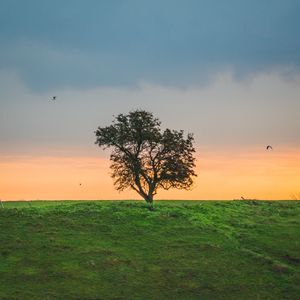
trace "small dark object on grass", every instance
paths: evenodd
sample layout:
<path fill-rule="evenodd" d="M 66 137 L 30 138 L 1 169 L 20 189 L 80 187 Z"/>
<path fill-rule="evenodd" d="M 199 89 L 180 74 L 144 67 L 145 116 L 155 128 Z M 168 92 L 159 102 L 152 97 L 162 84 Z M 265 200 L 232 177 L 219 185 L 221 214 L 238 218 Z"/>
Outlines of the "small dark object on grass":
<path fill-rule="evenodd" d="M 2 250 L 1 253 L 2 256 L 5 257 L 9 255 L 11 253 L 7 250 Z"/>
<path fill-rule="evenodd" d="M 254 200 L 254 202 L 257 201 L 258 201 L 258 199 L 252 198 L 245 198 L 242 196 L 241 195 L 241 200 L 253 202 Z"/>
<path fill-rule="evenodd" d="M 300 258 L 294 257 L 291 256 L 287 254 L 286 256 L 285 254 L 285 257 L 289 262 L 300 265 Z"/>

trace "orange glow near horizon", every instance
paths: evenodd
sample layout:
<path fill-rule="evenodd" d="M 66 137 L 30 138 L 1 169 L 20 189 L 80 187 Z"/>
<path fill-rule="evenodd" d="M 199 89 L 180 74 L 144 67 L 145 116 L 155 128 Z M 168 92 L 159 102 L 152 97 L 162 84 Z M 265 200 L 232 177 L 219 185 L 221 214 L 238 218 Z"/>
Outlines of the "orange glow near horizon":
<path fill-rule="evenodd" d="M 259 150 L 249 152 L 234 150 L 228 150 L 220 152 L 198 151 L 196 171 L 198 175 L 196 179 L 194 188 L 190 191 L 171 190 L 167 191 L 159 190 L 156 199 L 179 199 L 194 200 L 208 199 L 236 199 L 240 197 L 262 199 L 291 199 L 295 195 L 299 198 L 300 188 L 300 149 L 291 149 L 268 151 Z M 109 159 L 105 158 L 80 156 L 68 157 L 41 157 L 19 156 L 0 156 L 0 200 L 34 200 L 39 199 L 43 200 L 78 199 L 140 199 L 139 195 L 132 191 L 127 191 L 120 193 L 115 190 L 109 174 Z"/>

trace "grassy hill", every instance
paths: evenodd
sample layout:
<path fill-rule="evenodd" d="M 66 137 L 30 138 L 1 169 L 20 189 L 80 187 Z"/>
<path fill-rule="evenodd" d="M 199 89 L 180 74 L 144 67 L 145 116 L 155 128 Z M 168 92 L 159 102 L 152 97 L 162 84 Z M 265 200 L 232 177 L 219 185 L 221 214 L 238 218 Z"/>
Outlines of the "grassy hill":
<path fill-rule="evenodd" d="M 0 299 L 256 299 L 300 299 L 300 201 L 276 201 L 272 202 L 252 201 L 156 201 L 156 211 L 150 212 L 143 202 L 131 201 L 106 201 L 88 202 L 82 201 L 40 202 L 24 202 L 4 203 L 4 209 L 0 207 Z"/>

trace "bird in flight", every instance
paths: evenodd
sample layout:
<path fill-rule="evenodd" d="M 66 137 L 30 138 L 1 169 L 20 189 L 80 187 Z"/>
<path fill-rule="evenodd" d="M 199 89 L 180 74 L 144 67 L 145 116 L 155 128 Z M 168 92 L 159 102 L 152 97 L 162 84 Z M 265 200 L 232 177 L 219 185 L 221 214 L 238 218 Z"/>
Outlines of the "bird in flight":
<path fill-rule="evenodd" d="M 272 146 L 270 145 L 269 144 L 266 148 L 266 150 L 273 150 Z"/>
<path fill-rule="evenodd" d="M 51 99 L 53 101 L 55 101 L 57 97 L 58 96 L 52 96 Z"/>

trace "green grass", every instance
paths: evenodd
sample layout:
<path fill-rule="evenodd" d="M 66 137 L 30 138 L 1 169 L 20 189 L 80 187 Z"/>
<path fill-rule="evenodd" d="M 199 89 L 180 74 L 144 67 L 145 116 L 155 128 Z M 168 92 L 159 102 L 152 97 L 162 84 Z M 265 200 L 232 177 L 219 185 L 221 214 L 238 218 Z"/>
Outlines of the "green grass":
<path fill-rule="evenodd" d="M 4 202 L 4 209 L 0 208 L 0 299 L 159 299 L 300 299 L 300 201 L 243 201 L 156 201 L 154 212 L 150 212 L 143 202 L 131 201 L 68 201 L 58 202 L 35 201 L 30 203 L 26 202 Z"/>

